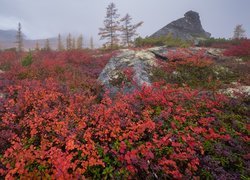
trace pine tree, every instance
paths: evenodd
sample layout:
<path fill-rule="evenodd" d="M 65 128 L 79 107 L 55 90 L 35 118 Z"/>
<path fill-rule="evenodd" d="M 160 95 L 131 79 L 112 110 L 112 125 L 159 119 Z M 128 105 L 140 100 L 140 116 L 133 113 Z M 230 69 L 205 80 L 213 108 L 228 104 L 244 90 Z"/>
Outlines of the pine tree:
<path fill-rule="evenodd" d="M 16 39 L 17 37 L 17 42 L 16 40 L 17 46 L 17 50 L 18 52 L 22 52 L 23 48 L 23 37 L 21 29 L 22 29 L 21 24 L 19 21 L 18 25 L 18 29 Z"/>
<path fill-rule="evenodd" d="M 66 40 L 66 46 L 67 50 L 71 50 L 72 48 L 72 38 L 70 32 Z"/>
<path fill-rule="evenodd" d="M 50 51 L 51 49 L 49 39 L 46 39 L 45 44 L 44 50 L 46 51 Z"/>
<path fill-rule="evenodd" d="M 77 39 L 77 49 L 80 50 L 83 48 L 83 37 L 81 34 Z"/>
<path fill-rule="evenodd" d="M 245 32 L 244 28 L 243 30 L 243 25 L 236 25 L 235 29 L 234 30 L 234 34 L 233 39 L 240 39 L 246 37 Z"/>
<path fill-rule="evenodd" d="M 143 22 L 139 22 L 139 23 L 133 25 L 132 23 L 131 25 L 131 20 L 132 20 L 131 16 L 128 14 L 126 14 L 121 20 L 122 24 L 121 29 L 121 34 L 122 32 L 121 36 L 122 40 L 124 46 L 130 46 L 132 44 L 133 38 L 134 37 L 138 35 L 136 32 L 137 28 L 143 24 Z"/>
<path fill-rule="evenodd" d="M 62 41 L 61 36 L 62 35 L 58 34 L 58 45 L 57 50 L 60 51 L 64 50 L 64 47 Z"/>
<path fill-rule="evenodd" d="M 90 48 L 93 49 L 94 49 L 94 45 L 93 38 L 91 35 L 90 42 Z"/>
<path fill-rule="evenodd" d="M 100 37 L 101 35 L 100 40 L 107 39 L 107 41 L 104 45 L 112 49 L 116 46 L 117 46 L 119 41 L 118 36 L 118 31 L 120 30 L 119 26 L 119 22 L 118 17 L 119 19 L 119 14 L 117 14 L 117 10 L 115 5 L 116 4 L 112 3 L 108 5 L 106 15 L 104 22 L 104 26 L 103 28 L 99 28 L 100 32 L 99 33 Z"/>

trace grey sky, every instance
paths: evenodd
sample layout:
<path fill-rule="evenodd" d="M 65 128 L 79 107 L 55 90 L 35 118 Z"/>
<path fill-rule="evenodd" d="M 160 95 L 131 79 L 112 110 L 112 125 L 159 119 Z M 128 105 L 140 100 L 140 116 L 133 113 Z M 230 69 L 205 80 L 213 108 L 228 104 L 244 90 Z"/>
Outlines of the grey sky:
<path fill-rule="evenodd" d="M 115 3 L 121 16 L 125 15 L 125 13 L 129 13 L 133 18 L 134 22 L 144 21 L 144 25 L 137 30 L 141 36 L 150 35 L 170 22 L 179 18 L 183 17 L 184 13 L 189 10 L 193 10 L 199 12 L 204 29 L 212 34 L 213 37 L 232 37 L 234 27 L 238 24 L 243 24 L 243 26 L 247 32 L 247 36 L 250 37 L 250 0 L 112 0 L 114 1 L 106 0 L 0 0 L 0 29 L 17 29 L 17 23 L 20 21 L 23 27 L 23 32 L 30 38 L 43 38 L 57 36 L 58 33 L 65 34 L 70 33 L 81 33 L 87 37 L 92 36 L 96 39 L 98 39 L 98 28 L 102 27 L 107 5 L 111 2 Z"/>

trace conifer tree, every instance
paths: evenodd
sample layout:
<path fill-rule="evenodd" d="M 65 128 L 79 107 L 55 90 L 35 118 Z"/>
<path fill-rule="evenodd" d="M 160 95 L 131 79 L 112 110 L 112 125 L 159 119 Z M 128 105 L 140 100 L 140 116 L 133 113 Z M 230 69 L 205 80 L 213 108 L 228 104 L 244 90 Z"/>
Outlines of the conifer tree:
<path fill-rule="evenodd" d="M 51 49 L 49 39 L 46 39 L 45 44 L 44 50 L 46 51 L 50 51 Z"/>
<path fill-rule="evenodd" d="M 64 50 L 64 47 L 62 41 L 61 36 L 62 35 L 58 34 L 58 45 L 57 50 L 60 51 Z"/>
<path fill-rule="evenodd" d="M 16 35 L 17 41 L 16 40 L 17 46 L 17 50 L 18 52 L 22 52 L 23 48 L 23 37 L 21 29 L 22 29 L 20 21 L 18 24 L 17 37 Z"/>
<path fill-rule="evenodd" d="M 81 34 L 77 39 L 77 49 L 80 50 L 83 48 L 83 37 Z"/>
<path fill-rule="evenodd" d="M 76 49 L 76 43 L 75 38 L 72 38 L 72 49 Z"/>
<path fill-rule="evenodd" d="M 91 35 L 90 42 L 90 48 L 93 49 L 94 49 L 94 45 L 93 38 Z"/>
<path fill-rule="evenodd" d="M 107 43 L 106 41 L 105 46 L 110 48 L 112 49 L 116 46 L 117 46 L 119 41 L 118 37 L 119 35 L 118 33 L 120 29 L 119 24 L 119 19 L 118 21 L 119 15 L 118 13 L 117 15 L 117 10 L 115 5 L 116 4 L 112 3 L 108 5 L 106 15 L 104 22 L 104 26 L 103 28 L 99 28 L 100 32 L 99 31 L 100 38 L 101 40 L 106 39 L 107 39 Z"/>
<path fill-rule="evenodd" d="M 121 28 L 121 34 L 122 42 L 124 46 L 131 46 L 133 40 L 133 36 L 134 37 L 138 35 L 136 32 L 137 28 L 141 26 L 143 23 L 142 21 L 136 24 L 131 24 L 131 20 L 132 20 L 131 16 L 128 14 L 126 14 L 121 20 L 122 25 Z"/>
<path fill-rule="evenodd" d="M 39 42 L 36 42 L 35 49 L 37 51 L 41 50 L 40 49 L 40 47 Z"/>
<path fill-rule="evenodd" d="M 68 36 L 66 39 L 66 46 L 67 50 L 71 50 L 72 48 L 72 38 L 70 32 Z"/>

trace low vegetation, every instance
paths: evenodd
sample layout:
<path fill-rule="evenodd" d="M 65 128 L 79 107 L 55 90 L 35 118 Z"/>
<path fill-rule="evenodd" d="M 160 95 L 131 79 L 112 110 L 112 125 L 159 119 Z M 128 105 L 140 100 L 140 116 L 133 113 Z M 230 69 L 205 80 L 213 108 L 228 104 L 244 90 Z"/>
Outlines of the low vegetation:
<path fill-rule="evenodd" d="M 135 47 L 146 47 L 159 46 L 176 47 L 180 47 L 184 48 L 185 47 L 189 47 L 192 43 L 193 42 L 183 41 L 184 40 L 174 38 L 170 35 L 169 35 L 165 37 L 154 38 L 148 37 L 144 38 L 138 37 L 140 38 L 135 39 Z"/>
<path fill-rule="evenodd" d="M 250 175 L 249 155 L 250 155 L 249 140 L 250 120 L 249 95 L 239 94 L 232 98 L 220 93 L 219 90 L 233 82 L 243 83 L 243 77 L 250 78 L 237 72 L 238 63 L 233 59 L 228 62 L 220 62 L 209 58 L 201 51 L 191 56 L 186 56 L 184 49 L 168 54 L 168 62 L 159 61 L 158 69 L 152 71 L 152 87 L 144 86 L 139 88 L 130 94 L 117 93 L 115 97 L 109 97 L 108 92 L 103 92 L 102 87 L 96 79 L 114 52 L 105 53 L 97 51 L 72 50 L 68 51 L 38 51 L 30 53 L 17 54 L 9 51 L 0 52 L 0 68 L 4 73 L 0 73 L 0 178 L 11 179 L 143 179 L 248 179 Z M 249 63 L 246 52 L 236 49 L 245 47 L 245 41 L 226 50 L 224 54 L 244 59 L 244 66 Z M 125 80 L 131 81 L 129 69 L 116 79 L 120 84 Z M 249 81 L 245 80 L 244 84 L 249 86 Z"/>

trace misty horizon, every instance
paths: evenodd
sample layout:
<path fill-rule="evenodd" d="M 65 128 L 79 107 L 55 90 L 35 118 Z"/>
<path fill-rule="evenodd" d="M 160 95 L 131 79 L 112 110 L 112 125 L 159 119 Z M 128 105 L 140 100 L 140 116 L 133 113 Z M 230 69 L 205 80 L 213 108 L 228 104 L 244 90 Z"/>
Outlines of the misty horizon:
<path fill-rule="evenodd" d="M 7 30 L 7 29 L 16 30 L 19 21 L 22 25 L 22 32 L 26 35 L 27 39 L 40 39 L 57 37 L 59 33 L 64 36 L 70 33 L 76 35 L 83 34 L 84 37 L 93 37 L 95 41 L 99 41 L 98 31 L 103 25 L 103 21 L 106 14 L 106 8 L 111 1 L 104 0 L 106 1 L 99 2 L 95 0 L 90 1 L 90 0 L 83 1 L 77 0 L 70 2 L 66 0 L 56 0 L 52 2 L 46 0 L 42 1 L 22 0 L 15 0 L 11 1 L 5 0 L 1 0 L 0 13 L 0 29 Z M 247 9 L 250 5 L 248 1 L 237 2 L 233 0 L 222 0 L 218 2 L 215 0 L 205 2 L 201 2 L 197 0 L 191 0 L 188 2 L 183 2 L 180 0 L 174 2 L 167 0 L 159 0 L 158 2 L 138 0 L 136 2 L 129 0 L 125 2 L 120 0 L 115 0 L 111 2 L 115 3 L 121 18 L 128 12 L 133 18 L 133 23 L 144 21 L 143 26 L 138 29 L 138 32 L 141 37 L 149 36 L 169 23 L 184 16 L 185 12 L 192 10 L 199 13 L 202 25 L 204 29 L 212 34 L 212 37 L 221 38 L 232 38 L 234 27 L 238 24 L 242 24 L 246 32 L 247 37 L 249 37 L 250 25 L 246 17 L 250 17 L 250 13 Z"/>

